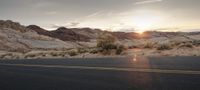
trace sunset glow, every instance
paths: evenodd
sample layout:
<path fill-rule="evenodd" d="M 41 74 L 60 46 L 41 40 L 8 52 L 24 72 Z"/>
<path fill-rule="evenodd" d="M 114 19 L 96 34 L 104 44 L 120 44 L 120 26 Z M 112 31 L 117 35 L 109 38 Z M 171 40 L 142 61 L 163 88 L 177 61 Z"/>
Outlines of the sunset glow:
<path fill-rule="evenodd" d="M 139 16 L 135 16 L 133 20 L 135 27 L 135 28 L 139 30 L 139 32 L 143 32 L 140 30 L 144 30 L 151 29 L 155 24 L 159 23 L 160 19 L 160 16 L 152 15 L 137 15 Z"/>
<path fill-rule="evenodd" d="M 70 28 L 80 28 L 84 27 L 97 28 L 105 30 L 118 31 L 139 31 L 139 32 L 148 30 L 169 31 L 198 31 L 200 27 L 200 20 L 199 16 L 200 16 L 199 10 L 200 6 L 199 7 L 200 0 L 152 0 L 98 0 L 61 0 L 57 1 L 53 0 L 35 0 L 37 1 L 29 0 L 18 0 L 17 2 L 12 0 L 7 0 L 3 1 L 0 1 L 0 11 L 2 12 L 1 19 L 8 20 L 18 21 L 25 25 L 36 24 L 44 28 L 52 30 L 62 26 Z M 31 5 L 26 5 L 27 2 Z M 24 12 L 29 10 L 29 13 Z M 39 23 L 36 21 L 40 21 Z M 86 6 L 88 7 L 81 7 Z"/>
<path fill-rule="evenodd" d="M 138 30 L 137 33 L 141 35 L 145 32 L 141 30 Z"/>

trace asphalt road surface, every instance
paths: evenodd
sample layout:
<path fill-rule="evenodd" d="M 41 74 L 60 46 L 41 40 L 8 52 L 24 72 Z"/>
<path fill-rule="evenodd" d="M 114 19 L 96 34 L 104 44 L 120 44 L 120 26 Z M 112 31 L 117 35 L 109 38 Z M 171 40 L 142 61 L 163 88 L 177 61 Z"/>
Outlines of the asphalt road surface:
<path fill-rule="evenodd" d="M 200 90 L 200 57 L 151 57 L 147 58 L 141 57 L 126 57 L 122 58 L 87 58 L 67 59 L 46 59 L 24 60 L 0 60 L 0 90 Z"/>

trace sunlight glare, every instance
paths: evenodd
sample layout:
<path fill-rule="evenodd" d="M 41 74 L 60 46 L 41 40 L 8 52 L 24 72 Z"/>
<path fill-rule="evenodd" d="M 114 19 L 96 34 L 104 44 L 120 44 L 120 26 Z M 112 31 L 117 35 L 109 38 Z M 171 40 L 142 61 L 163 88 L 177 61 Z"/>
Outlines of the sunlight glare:
<path fill-rule="evenodd" d="M 137 33 L 141 35 L 145 32 L 143 30 L 141 30 L 137 31 Z"/>
<path fill-rule="evenodd" d="M 137 55 L 134 55 L 133 61 L 136 62 L 137 60 Z"/>
<path fill-rule="evenodd" d="M 141 34 L 144 30 L 147 30 L 153 28 L 158 22 L 159 24 L 159 22 L 161 18 L 161 17 L 157 15 L 152 15 L 149 14 L 145 15 L 140 15 L 134 16 L 134 17 L 133 21 L 136 28 Z M 142 29 L 143 31 L 141 31 Z"/>

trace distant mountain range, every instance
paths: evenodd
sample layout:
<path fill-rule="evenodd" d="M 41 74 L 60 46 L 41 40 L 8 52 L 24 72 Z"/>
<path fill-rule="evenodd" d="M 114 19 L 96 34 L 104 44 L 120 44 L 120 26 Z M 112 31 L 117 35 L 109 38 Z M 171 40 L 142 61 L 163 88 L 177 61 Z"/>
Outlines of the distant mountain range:
<path fill-rule="evenodd" d="M 38 26 L 34 25 L 29 25 L 31 26 L 27 26 L 27 28 L 33 30 L 38 33 L 38 34 L 47 36 L 59 39 L 65 41 L 82 41 L 89 42 L 90 39 L 97 38 L 95 37 L 99 35 L 97 34 L 102 32 L 103 31 L 96 29 L 84 28 L 78 29 L 80 28 L 72 28 L 68 29 L 70 28 L 61 27 L 55 30 L 51 31 L 46 30 Z"/>
<path fill-rule="evenodd" d="M 10 20 L 0 20 L 0 49 L 2 50 L 6 50 L 13 51 L 21 49 L 21 50 L 40 49 L 57 49 L 70 48 L 81 47 L 85 45 L 78 42 L 90 42 L 96 40 L 96 39 L 101 33 L 106 32 L 111 34 L 120 40 L 128 40 L 141 39 L 139 38 L 145 39 L 157 37 L 169 37 L 185 35 L 195 35 L 200 34 L 200 32 L 193 32 L 189 33 L 179 32 L 159 32 L 153 31 L 145 32 L 145 33 L 141 35 L 137 33 L 133 32 L 114 32 L 104 31 L 99 29 L 83 28 L 71 28 L 61 27 L 55 30 L 51 31 L 46 30 L 36 25 L 32 25 L 26 26 L 19 24 L 21 23 L 14 22 Z"/>
<path fill-rule="evenodd" d="M 83 28 L 73 28 L 59 27 L 58 29 L 51 31 L 46 30 L 38 26 L 34 25 L 30 25 L 26 28 L 33 30 L 39 34 L 42 35 L 48 36 L 50 37 L 59 39 L 65 41 L 79 41 L 90 42 L 90 40 L 95 39 L 101 34 L 101 33 L 106 32 L 111 34 L 120 40 L 129 39 L 127 40 L 137 39 L 141 39 L 141 38 L 145 39 L 157 37 L 168 37 L 184 35 L 195 35 L 200 34 L 200 32 L 187 32 L 189 33 L 183 32 L 166 32 L 150 31 L 144 32 L 142 35 L 135 32 L 117 32 L 104 31 L 99 29 Z"/>

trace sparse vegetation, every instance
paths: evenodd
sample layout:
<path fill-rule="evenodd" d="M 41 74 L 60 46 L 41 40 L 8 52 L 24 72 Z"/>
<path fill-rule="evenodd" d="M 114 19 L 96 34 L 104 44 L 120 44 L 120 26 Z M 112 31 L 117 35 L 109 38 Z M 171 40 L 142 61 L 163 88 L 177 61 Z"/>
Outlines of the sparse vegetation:
<path fill-rule="evenodd" d="M 187 43 L 180 45 L 179 48 L 185 47 L 189 48 L 193 48 L 193 45 L 190 43 Z"/>
<path fill-rule="evenodd" d="M 59 53 L 56 53 L 52 52 L 51 55 L 55 57 L 60 55 L 57 54 Z"/>
<path fill-rule="evenodd" d="M 166 44 L 162 44 L 158 46 L 157 49 L 158 50 L 168 50 L 172 49 L 170 45 Z"/>
<path fill-rule="evenodd" d="M 123 52 L 124 48 L 125 49 L 123 45 L 119 45 L 116 50 L 116 54 L 119 55 Z"/>
<path fill-rule="evenodd" d="M 70 51 L 67 53 L 71 56 L 75 56 L 79 54 L 74 50 Z"/>
<path fill-rule="evenodd" d="M 88 52 L 89 51 L 85 48 L 77 48 L 77 53 L 81 53 L 80 54 Z"/>
<path fill-rule="evenodd" d="M 1 55 L 1 59 L 2 58 L 12 57 L 14 55 L 12 53 L 9 53 Z"/>
<path fill-rule="evenodd" d="M 115 44 L 116 38 L 110 34 L 106 33 L 104 33 L 98 37 L 97 42 L 97 48 L 101 48 L 100 49 L 108 51 L 109 50 L 116 49 L 117 47 Z"/>
<path fill-rule="evenodd" d="M 92 49 L 89 53 L 94 54 L 96 54 L 100 51 L 96 49 Z"/>
<path fill-rule="evenodd" d="M 150 49 L 154 48 L 155 44 L 156 43 L 151 42 L 147 42 L 144 46 L 144 48 L 149 48 Z"/>
<path fill-rule="evenodd" d="M 25 54 L 26 53 L 30 52 L 32 50 L 27 49 L 19 48 L 15 49 L 12 49 L 9 51 L 13 52 L 17 52 Z"/>
<path fill-rule="evenodd" d="M 182 42 L 170 42 L 172 47 L 176 47 L 182 44 L 180 43 Z"/>
<path fill-rule="evenodd" d="M 194 42 L 193 40 L 193 45 L 198 46 L 200 46 L 200 40 L 195 40 Z"/>
<path fill-rule="evenodd" d="M 140 48 L 138 46 L 134 45 L 130 46 L 127 48 L 129 49 Z"/>
<path fill-rule="evenodd" d="M 116 52 L 114 54 L 120 55 L 123 51 L 124 50 L 124 46 L 122 45 L 116 44 L 116 38 L 110 34 L 106 33 L 104 33 L 98 37 L 97 42 L 97 48 L 99 49 L 99 53 L 100 52 L 104 55 L 110 55 L 114 53 L 112 52 Z M 95 52 L 96 54 L 96 51 Z"/>
<path fill-rule="evenodd" d="M 24 57 L 26 58 L 32 58 L 36 57 L 36 54 L 29 54 Z"/>
<path fill-rule="evenodd" d="M 100 54 L 105 55 L 111 55 L 112 51 L 110 50 L 105 50 L 100 52 L 102 53 Z"/>

